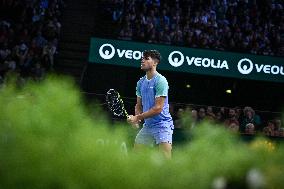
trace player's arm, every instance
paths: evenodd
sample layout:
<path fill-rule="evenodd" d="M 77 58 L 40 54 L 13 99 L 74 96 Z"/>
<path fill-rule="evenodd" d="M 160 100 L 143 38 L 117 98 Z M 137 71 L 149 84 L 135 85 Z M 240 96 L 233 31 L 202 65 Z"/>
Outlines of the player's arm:
<path fill-rule="evenodd" d="M 138 114 L 137 114 L 134 116 L 130 115 L 128 119 L 129 122 L 133 124 L 136 124 L 140 122 L 144 119 L 151 117 L 152 117 L 161 113 L 163 109 L 164 103 L 166 98 L 163 96 L 159 96 L 161 97 L 156 97 L 155 100 L 155 105 L 149 110 L 145 112 Z"/>
<path fill-rule="evenodd" d="M 145 112 L 141 113 L 137 115 L 136 115 L 138 120 L 141 121 L 141 120 L 149 118 L 157 115 L 161 113 L 162 112 L 165 101 L 166 98 L 163 96 L 159 96 L 161 97 L 156 97 L 155 100 L 155 105 L 149 110 Z"/>
<path fill-rule="evenodd" d="M 132 118 L 137 118 L 135 117 L 143 112 L 142 104 L 142 100 L 140 88 L 141 85 L 140 80 L 137 82 L 136 91 L 137 101 L 135 107 L 135 116 L 131 115 L 128 116 L 127 121 L 133 125 L 135 125 L 139 123 L 140 121 L 141 120 L 134 119 Z"/>
<path fill-rule="evenodd" d="M 135 107 L 135 115 L 137 115 L 141 114 L 143 110 L 142 107 L 142 102 L 141 97 L 137 96 L 137 101 Z"/>

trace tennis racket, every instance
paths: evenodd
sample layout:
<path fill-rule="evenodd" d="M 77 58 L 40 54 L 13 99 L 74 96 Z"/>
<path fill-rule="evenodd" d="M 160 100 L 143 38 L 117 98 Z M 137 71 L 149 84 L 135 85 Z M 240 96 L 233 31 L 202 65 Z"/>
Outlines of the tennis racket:
<path fill-rule="evenodd" d="M 106 95 L 106 101 L 109 109 L 112 113 L 112 114 L 116 116 L 123 117 L 127 118 L 129 116 L 124 106 L 123 100 L 122 99 L 120 95 L 117 91 L 113 89 L 109 89 Z"/>
<path fill-rule="evenodd" d="M 112 113 L 114 115 L 120 117 L 128 118 L 129 114 L 128 114 L 126 109 L 125 109 L 123 101 L 119 93 L 114 89 L 109 89 L 106 94 L 106 101 L 109 109 Z M 139 124 L 136 124 L 133 126 L 138 127 L 139 127 Z"/>

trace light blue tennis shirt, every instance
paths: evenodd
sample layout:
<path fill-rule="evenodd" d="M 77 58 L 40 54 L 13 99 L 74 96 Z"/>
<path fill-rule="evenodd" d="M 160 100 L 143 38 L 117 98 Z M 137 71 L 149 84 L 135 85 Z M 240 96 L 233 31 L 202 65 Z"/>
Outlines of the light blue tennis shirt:
<path fill-rule="evenodd" d="M 145 121 L 144 126 L 151 127 L 165 127 L 174 129 L 173 128 L 173 121 L 171 116 L 169 112 L 168 95 L 168 90 L 169 88 L 168 83 L 165 77 L 158 73 L 151 79 L 149 81 L 146 76 L 142 77 L 137 83 L 136 92 L 137 97 L 141 97 L 142 101 L 143 112 L 145 112 L 151 109 L 155 104 L 155 98 L 158 97 L 162 96 L 166 97 L 163 108 L 161 113 L 152 117 L 148 118 L 143 121 Z"/>

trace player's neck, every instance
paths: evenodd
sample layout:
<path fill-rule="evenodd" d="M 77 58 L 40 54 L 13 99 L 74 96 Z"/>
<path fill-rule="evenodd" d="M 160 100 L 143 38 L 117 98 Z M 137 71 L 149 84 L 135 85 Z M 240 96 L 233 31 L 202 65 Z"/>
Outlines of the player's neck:
<path fill-rule="evenodd" d="M 147 79 L 149 80 L 153 78 L 157 73 L 156 69 L 152 69 L 154 70 L 150 70 L 146 72 Z"/>

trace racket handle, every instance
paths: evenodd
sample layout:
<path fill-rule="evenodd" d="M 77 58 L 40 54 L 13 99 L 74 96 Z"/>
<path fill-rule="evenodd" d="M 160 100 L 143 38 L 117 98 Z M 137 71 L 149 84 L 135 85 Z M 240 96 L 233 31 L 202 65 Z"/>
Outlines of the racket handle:
<path fill-rule="evenodd" d="M 137 124 L 133 124 L 132 126 L 137 129 L 139 129 L 139 127 L 140 127 L 138 123 Z"/>

